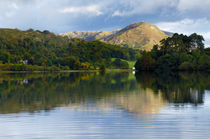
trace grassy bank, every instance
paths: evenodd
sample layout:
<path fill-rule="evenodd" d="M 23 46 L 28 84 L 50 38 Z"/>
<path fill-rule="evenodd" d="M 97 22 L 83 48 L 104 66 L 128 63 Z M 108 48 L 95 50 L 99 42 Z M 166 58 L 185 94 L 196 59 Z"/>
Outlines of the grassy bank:
<path fill-rule="evenodd" d="M 128 63 L 128 67 L 129 69 L 133 69 L 134 65 L 135 65 L 136 61 L 130 61 L 122 59 L 119 59 L 122 61 Z M 113 58 L 112 57 L 111 62 L 113 62 L 118 58 Z M 116 68 L 112 66 L 112 69 Z"/>
<path fill-rule="evenodd" d="M 97 70 L 93 69 L 85 70 L 86 69 L 78 70 L 68 70 L 53 66 L 49 67 L 43 66 L 32 65 L 18 64 L 0 64 L 0 72 L 3 73 L 26 73 L 31 72 L 35 73 L 40 72 L 98 72 L 102 71 L 109 72 L 127 72 L 134 71 L 130 68 L 131 69 L 102 69 L 104 70 L 96 69 Z"/>

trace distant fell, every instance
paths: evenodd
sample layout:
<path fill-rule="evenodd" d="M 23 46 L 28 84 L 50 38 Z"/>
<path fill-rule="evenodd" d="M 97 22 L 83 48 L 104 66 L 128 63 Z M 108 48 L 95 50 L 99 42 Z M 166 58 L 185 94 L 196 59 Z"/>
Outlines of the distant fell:
<path fill-rule="evenodd" d="M 121 29 L 116 29 L 118 30 L 108 31 L 77 31 L 64 33 L 60 33 L 59 35 L 64 36 L 68 36 L 70 38 L 78 38 L 88 40 L 86 41 L 100 40 L 115 33 L 119 31 Z"/>
<path fill-rule="evenodd" d="M 70 38 L 83 38 L 88 41 L 95 40 L 100 40 L 105 42 L 108 43 L 116 45 L 120 45 L 131 48 L 149 51 L 150 50 L 153 48 L 154 44 L 159 44 L 160 40 L 161 40 L 168 37 L 168 35 L 162 31 L 156 26 L 146 22 L 137 22 L 139 23 L 134 23 L 124 28 L 119 30 L 109 31 L 79 31 L 71 32 L 60 34 L 58 35 L 67 36 Z"/>

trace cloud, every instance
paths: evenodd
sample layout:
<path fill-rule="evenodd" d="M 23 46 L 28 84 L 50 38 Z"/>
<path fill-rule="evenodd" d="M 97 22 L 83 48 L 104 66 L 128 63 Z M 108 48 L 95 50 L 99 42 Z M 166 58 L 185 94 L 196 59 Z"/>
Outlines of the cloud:
<path fill-rule="evenodd" d="M 157 26 L 164 30 L 173 32 L 184 33 L 188 34 L 191 33 L 198 31 L 199 32 L 204 32 L 209 29 L 210 29 L 210 22 L 209 20 L 205 18 L 197 19 L 193 20 L 195 19 L 187 19 L 189 18 L 181 20 L 180 21 L 170 22 L 160 22 L 156 23 Z"/>
<path fill-rule="evenodd" d="M 122 14 L 118 9 L 117 11 L 113 11 L 115 12 L 111 15 L 114 16 L 123 16 L 123 12 Z"/>
<path fill-rule="evenodd" d="M 172 7 L 176 5 L 176 0 L 173 1 L 169 0 L 131 0 L 123 0 L 119 2 L 119 5 L 122 5 L 120 6 L 125 8 L 123 9 L 119 9 L 114 11 L 112 15 L 113 17 L 116 16 L 128 16 L 136 14 L 151 14 L 157 11 L 158 10 L 162 10 L 160 9 L 167 6 L 168 8 Z"/>
<path fill-rule="evenodd" d="M 182 33 L 188 35 L 195 33 L 203 35 L 206 41 L 205 40 L 206 45 L 210 46 L 210 20 L 209 20 L 206 18 L 203 18 L 199 19 L 184 19 L 179 21 L 171 22 L 160 22 L 155 24 L 161 29 L 165 31 L 167 31 L 177 33 Z"/>
<path fill-rule="evenodd" d="M 5 18 L 12 17 L 15 13 L 15 11 L 19 8 L 17 4 L 13 2 L 7 2 L 9 1 L 3 2 L 5 1 L 0 1 L 0 14 L 1 12 L 0 17 L 1 18 L 7 17 Z"/>
<path fill-rule="evenodd" d="M 177 7 L 178 10 L 183 12 L 192 11 L 198 11 L 196 12 L 203 11 L 210 11 L 209 9 L 210 5 L 210 1 L 208 0 L 201 0 L 203 1 L 199 0 L 179 0 Z"/>
<path fill-rule="evenodd" d="M 188 17 L 198 16 L 205 17 L 201 14 L 206 13 L 205 16 L 209 16 L 210 15 L 206 15 L 210 12 L 209 6 L 210 8 L 210 0 L 165 0 L 122 0 L 114 3 L 118 3 L 119 7 L 123 7 L 124 8 L 119 8 L 113 9 L 112 16 L 112 17 L 119 16 L 123 17 L 124 16 L 130 16 L 138 14 L 156 14 L 159 12 L 164 15 L 165 14 L 171 14 L 175 13 L 179 16 L 184 16 Z M 192 14 L 193 11 L 193 16 Z"/>
<path fill-rule="evenodd" d="M 29 0 L 31 1 L 27 0 L 0 0 L 0 18 L 8 18 L 16 16 L 16 13 L 20 10 L 22 10 L 26 8 L 27 6 L 31 8 L 32 9 L 37 8 L 36 6 L 41 4 L 41 0 Z"/>
<path fill-rule="evenodd" d="M 96 5 L 88 5 L 90 6 L 85 6 L 71 7 L 65 8 L 61 10 L 58 11 L 61 13 L 70 13 L 81 14 L 94 15 L 98 16 L 103 14 L 104 13 L 100 10 L 100 6 Z"/>
<path fill-rule="evenodd" d="M 127 25 L 133 22 L 137 22 L 141 19 L 152 23 L 156 23 L 160 26 L 166 30 L 174 32 L 182 32 L 188 34 L 192 32 L 196 32 L 204 34 L 205 38 L 209 38 L 210 24 L 209 25 L 210 17 L 210 0 L 140 0 L 72 0 L 0 0 L 0 28 L 4 27 L 13 28 L 26 29 L 31 28 L 38 29 L 42 30 L 47 29 L 57 33 L 78 30 L 100 30 L 104 28 L 122 27 Z"/>

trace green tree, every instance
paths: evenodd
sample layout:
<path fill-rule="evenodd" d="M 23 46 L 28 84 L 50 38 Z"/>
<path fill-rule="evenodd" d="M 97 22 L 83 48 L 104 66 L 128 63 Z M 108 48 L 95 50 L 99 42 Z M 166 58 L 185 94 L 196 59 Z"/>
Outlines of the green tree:
<path fill-rule="evenodd" d="M 146 71 L 150 70 L 154 70 L 155 68 L 155 61 L 150 54 L 151 53 L 143 52 L 142 56 L 138 59 L 135 65 L 135 69 L 138 70 L 148 70 Z"/>
<path fill-rule="evenodd" d="M 189 37 L 191 40 L 191 45 L 196 48 L 202 51 L 204 50 L 204 42 L 203 44 L 204 39 L 203 36 L 199 35 L 195 33 L 191 34 Z"/>

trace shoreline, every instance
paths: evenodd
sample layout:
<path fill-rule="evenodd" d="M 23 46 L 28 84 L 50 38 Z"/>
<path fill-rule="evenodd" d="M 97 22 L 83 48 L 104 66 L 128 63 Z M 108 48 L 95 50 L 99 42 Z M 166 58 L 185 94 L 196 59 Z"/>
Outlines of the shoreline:
<path fill-rule="evenodd" d="M 52 71 L 0 71 L 0 73 L 75 73 L 77 72 L 80 73 L 78 72 L 83 73 L 87 72 L 85 73 L 96 72 L 132 72 L 137 70 L 131 69 L 107 69 L 105 70 L 68 70 Z"/>
<path fill-rule="evenodd" d="M 143 72 L 149 72 L 154 73 L 154 71 L 143 71 L 143 70 L 141 71 L 133 69 L 107 69 L 105 70 L 68 70 L 52 71 L 0 71 L 0 75 L 2 73 L 8 74 L 13 73 L 87 73 L 102 72 L 106 72 L 104 73 L 113 72 L 140 72 L 138 73 Z M 208 72 L 209 74 L 210 70 L 205 70 L 191 71 L 187 71 L 182 70 L 178 71 L 172 71 L 175 72 Z"/>

